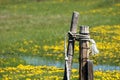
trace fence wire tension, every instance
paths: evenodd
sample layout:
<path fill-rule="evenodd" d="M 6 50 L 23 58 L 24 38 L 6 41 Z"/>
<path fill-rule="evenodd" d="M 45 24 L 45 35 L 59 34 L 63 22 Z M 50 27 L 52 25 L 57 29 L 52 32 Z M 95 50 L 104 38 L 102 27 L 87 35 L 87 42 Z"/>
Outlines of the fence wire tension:
<path fill-rule="evenodd" d="M 90 48 L 89 44 L 90 42 L 89 27 L 87 26 L 80 26 L 80 30 L 78 34 L 77 32 L 77 28 L 79 13 L 74 11 L 72 17 L 71 23 L 70 30 L 68 33 L 68 43 L 67 50 L 65 50 L 65 67 L 63 80 L 70 80 L 71 73 L 72 67 L 72 61 L 74 53 L 74 47 L 75 41 L 78 41 L 79 43 L 79 79 L 77 80 L 93 80 L 93 62 L 90 60 L 89 59 Z"/>

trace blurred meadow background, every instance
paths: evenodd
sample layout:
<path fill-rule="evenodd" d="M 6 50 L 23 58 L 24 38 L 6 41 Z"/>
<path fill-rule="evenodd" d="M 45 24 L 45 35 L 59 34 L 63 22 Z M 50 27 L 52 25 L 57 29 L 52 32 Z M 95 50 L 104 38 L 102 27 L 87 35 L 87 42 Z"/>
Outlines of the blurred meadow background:
<path fill-rule="evenodd" d="M 120 80 L 120 0 L 0 0 L 0 80 L 56 80 L 62 80 L 64 73 L 64 39 L 65 35 L 69 30 L 71 20 L 72 12 L 76 11 L 80 13 L 79 19 L 78 32 L 79 30 L 79 26 L 82 25 L 86 25 L 90 26 L 90 36 L 95 40 L 100 53 L 95 55 L 91 55 L 91 59 L 93 60 L 94 64 L 94 80 Z M 72 73 L 71 80 L 77 80 L 78 78 L 78 53 L 79 49 L 78 47 L 78 43 L 76 43 L 75 48 L 75 52 L 73 62 L 73 68 Z"/>

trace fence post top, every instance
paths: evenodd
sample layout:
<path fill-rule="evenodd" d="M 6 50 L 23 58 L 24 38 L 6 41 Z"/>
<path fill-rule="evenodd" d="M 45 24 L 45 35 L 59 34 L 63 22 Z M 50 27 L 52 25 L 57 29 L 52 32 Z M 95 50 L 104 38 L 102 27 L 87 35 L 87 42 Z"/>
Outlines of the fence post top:
<path fill-rule="evenodd" d="M 72 13 L 75 14 L 78 16 L 79 14 L 79 12 L 75 11 Z"/>
<path fill-rule="evenodd" d="M 80 33 L 82 33 L 89 34 L 89 26 L 85 26 L 83 25 L 81 26 L 80 27 Z"/>

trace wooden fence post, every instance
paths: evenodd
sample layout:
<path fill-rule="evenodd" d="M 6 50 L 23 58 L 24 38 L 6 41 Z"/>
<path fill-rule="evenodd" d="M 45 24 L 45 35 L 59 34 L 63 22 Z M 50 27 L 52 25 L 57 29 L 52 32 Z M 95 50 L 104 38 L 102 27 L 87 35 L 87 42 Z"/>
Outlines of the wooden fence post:
<path fill-rule="evenodd" d="M 74 48 L 75 40 L 79 41 L 79 80 L 93 80 L 93 64 L 91 60 L 89 60 L 89 51 L 90 49 L 89 44 L 90 38 L 89 31 L 89 27 L 87 26 L 80 26 L 80 33 L 78 34 L 76 34 L 78 19 L 79 13 L 77 12 L 73 12 L 72 19 L 71 23 L 70 30 L 68 33 L 68 38 L 69 36 L 68 42 L 67 53 L 65 50 L 65 65 L 64 76 L 63 80 L 70 80 L 72 65 L 72 61 L 74 52 Z"/>
<path fill-rule="evenodd" d="M 72 60 L 74 51 L 74 47 L 75 39 L 70 35 L 69 34 L 68 45 L 67 52 L 67 56 L 68 60 L 65 61 L 65 67 L 64 76 L 63 80 L 70 80 L 71 72 L 72 64 Z M 78 18 L 79 14 L 78 12 L 73 12 L 71 23 L 70 30 L 71 33 L 75 34 L 77 29 Z"/>
<path fill-rule="evenodd" d="M 83 35 L 83 39 L 81 36 L 79 43 L 79 51 L 80 49 L 79 54 L 79 80 L 94 80 L 89 78 L 91 78 L 91 76 L 94 76 L 89 74 L 94 74 L 89 72 L 90 71 L 92 72 L 93 71 L 88 69 L 91 69 L 92 67 L 91 61 L 88 60 L 89 56 L 89 51 L 88 53 L 89 47 L 89 38 L 90 40 L 89 31 L 89 27 L 87 26 L 80 26 L 80 35 Z"/>

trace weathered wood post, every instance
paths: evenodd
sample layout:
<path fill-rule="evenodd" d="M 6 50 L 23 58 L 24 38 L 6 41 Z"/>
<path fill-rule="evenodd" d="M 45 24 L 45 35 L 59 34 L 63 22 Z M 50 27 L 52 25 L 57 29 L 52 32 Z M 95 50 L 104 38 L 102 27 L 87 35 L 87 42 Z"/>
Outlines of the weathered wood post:
<path fill-rule="evenodd" d="M 72 61 L 74 50 L 74 45 L 75 41 L 74 37 L 69 34 L 68 35 L 69 39 L 68 40 L 68 44 L 67 53 L 66 57 L 69 58 L 65 60 L 65 67 L 64 76 L 63 80 L 70 80 L 71 72 L 72 65 Z M 70 31 L 73 35 L 74 34 L 76 33 L 78 20 L 79 13 L 74 11 L 72 17 L 70 29 Z"/>
<path fill-rule="evenodd" d="M 76 33 L 77 29 L 78 18 L 79 14 L 78 12 L 73 12 L 72 19 L 71 23 L 70 30 L 68 33 L 68 38 L 69 36 L 68 43 L 67 52 L 65 48 L 65 65 L 64 76 L 63 80 L 70 80 L 72 66 L 72 62 L 74 51 L 74 47 L 75 41 L 79 41 L 79 80 L 93 80 L 93 63 L 90 59 L 89 61 L 89 57 L 90 49 L 89 42 L 92 42 L 90 38 L 89 31 L 89 27 L 87 26 L 80 26 L 80 33 L 78 34 Z"/>
<path fill-rule="evenodd" d="M 93 80 L 93 79 L 92 64 L 90 60 L 88 59 L 89 57 L 89 48 L 90 50 L 89 43 L 90 36 L 89 33 L 89 27 L 87 26 L 80 26 L 80 34 L 81 36 L 79 40 L 79 51 L 80 49 L 79 54 L 79 80 Z M 90 71 L 92 72 L 89 72 Z"/>

